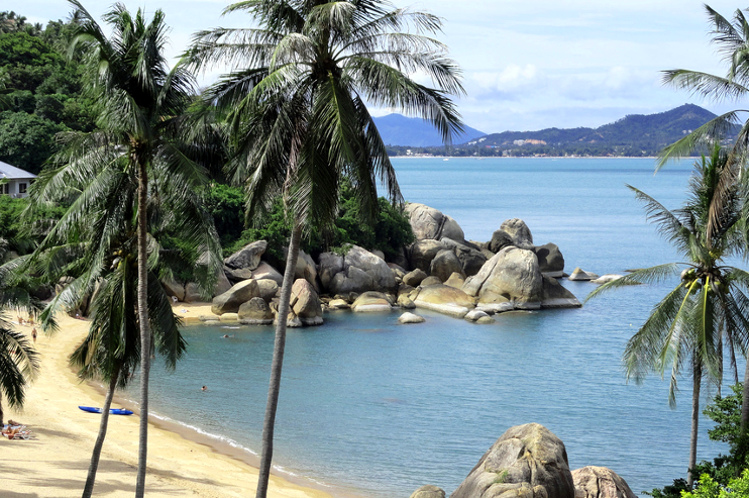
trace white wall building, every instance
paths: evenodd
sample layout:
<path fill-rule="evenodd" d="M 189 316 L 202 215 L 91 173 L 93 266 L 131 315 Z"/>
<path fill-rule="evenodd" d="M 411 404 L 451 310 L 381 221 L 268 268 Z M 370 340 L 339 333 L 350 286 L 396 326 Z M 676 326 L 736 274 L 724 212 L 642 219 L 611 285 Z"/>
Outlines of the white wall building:
<path fill-rule="evenodd" d="M 33 174 L 0 161 L 0 180 L 8 180 L 4 184 L 0 184 L 0 194 L 9 195 L 15 198 L 27 197 L 28 188 L 37 176 Z"/>

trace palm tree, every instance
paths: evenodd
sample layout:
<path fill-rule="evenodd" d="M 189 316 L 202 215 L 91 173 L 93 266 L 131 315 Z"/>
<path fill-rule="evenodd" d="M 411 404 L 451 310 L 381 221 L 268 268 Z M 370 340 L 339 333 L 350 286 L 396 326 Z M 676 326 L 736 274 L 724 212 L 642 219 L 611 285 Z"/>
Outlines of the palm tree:
<path fill-rule="evenodd" d="M 14 331 L 0 314 L 0 426 L 4 419 L 3 408 L 3 398 L 7 399 L 10 407 L 19 407 L 23 405 L 24 399 L 24 390 L 27 383 L 33 379 L 39 368 L 38 355 L 25 335 Z"/>
<path fill-rule="evenodd" d="M 103 195 L 121 211 L 113 213 L 121 217 L 125 209 L 112 195 L 120 195 L 132 201 L 136 221 L 137 275 L 137 321 L 140 333 L 141 414 L 139 436 L 139 455 L 136 497 L 144 495 L 147 449 L 148 405 L 148 383 L 151 353 L 153 349 L 149 310 L 149 267 L 153 267 L 161 254 L 149 231 L 149 215 L 152 228 L 164 220 L 154 219 L 148 206 L 162 202 L 162 197 L 176 199 L 172 207 L 188 207 L 192 212 L 175 211 L 168 215 L 192 240 L 199 241 L 207 280 L 215 276 L 218 267 L 216 238 L 214 229 L 190 232 L 189 214 L 205 217 L 191 190 L 204 182 L 204 174 L 186 155 L 181 129 L 185 123 L 181 115 L 190 99 L 193 80 L 181 63 L 169 70 L 163 55 L 166 29 L 163 11 L 157 10 L 149 24 L 140 9 L 134 17 L 119 3 L 103 17 L 113 30 L 108 39 L 99 25 L 77 0 L 68 0 L 75 8 L 74 15 L 78 21 L 75 35 L 69 48 L 71 56 L 81 54 L 89 75 L 89 89 L 99 106 L 97 124 L 99 131 L 86 136 L 75 137 L 68 146 L 66 166 L 48 173 L 49 178 L 43 182 L 48 196 L 56 188 L 68 182 L 86 183 L 87 187 L 76 201 L 79 207 L 96 204 L 96 196 Z M 87 211 L 75 208 L 61 223 L 56 233 L 66 233 L 67 228 L 73 227 Z M 105 260 L 105 252 L 114 246 L 107 243 L 94 253 L 99 262 Z M 107 227 L 110 240 L 121 235 L 115 231 L 124 226 L 119 222 Z M 149 174 L 166 176 L 156 183 L 149 183 Z M 117 181 L 124 188 L 124 192 L 112 188 Z M 90 278 L 80 285 L 92 286 Z M 96 271 L 101 271 L 102 265 L 95 265 Z M 105 209 L 101 214 L 113 214 Z"/>
<path fill-rule="evenodd" d="M 689 470 L 695 467 L 698 430 L 700 388 L 703 376 L 713 379 L 719 385 L 722 379 L 722 348 L 724 343 L 731 350 L 745 350 L 749 341 L 749 320 L 745 312 L 749 306 L 746 290 L 749 286 L 749 272 L 723 264 L 723 259 L 740 251 L 744 213 L 744 194 L 737 183 L 728 190 L 721 216 L 713 231 L 709 230 L 711 210 L 719 195 L 720 184 L 729 161 L 728 156 L 716 146 L 711 157 L 696 163 L 689 190 L 690 196 L 685 206 L 675 211 L 670 211 L 647 194 L 630 186 L 637 198 L 645 203 L 649 219 L 658 225 L 660 233 L 669 239 L 684 258 L 684 262 L 670 263 L 636 271 L 620 279 L 603 285 L 590 294 L 589 299 L 611 289 L 629 285 L 662 282 L 681 272 L 678 284 L 653 309 L 649 317 L 638 331 L 628 342 L 624 354 L 627 378 L 640 383 L 649 372 L 663 373 L 670 368 L 669 404 L 674 405 L 678 376 L 685 364 L 690 366 L 693 380 L 692 419 Z M 688 483 L 692 484 L 692 476 L 688 473 Z"/>
<path fill-rule="evenodd" d="M 693 92 L 716 101 L 732 100 L 737 102 L 749 96 L 749 21 L 740 9 L 736 9 L 732 21 L 726 18 L 705 4 L 706 11 L 713 28 L 713 42 L 719 46 L 719 50 L 728 66 L 727 76 L 719 76 L 703 72 L 683 69 L 664 71 L 664 82 Z M 736 109 L 718 116 L 682 139 L 669 146 L 661 153 L 659 167 L 670 159 L 686 156 L 702 144 L 711 143 L 733 133 L 738 129 L 738 133 L 728 156 L 727 167 L 723 168 L 717 190 L 717 195 L 712 203 L 707 228 L 709 232 L 719 231 L 720 222 L 731 196 L 731 190 L 740 178 L 746 180 L 744 172 L 749 153 L 749 118 L 742 123 L 739 117 L 741 113 L 749 112 L 745 109 Z M 749 431 L 749 401 L 742 404 L 742 429 L 745 433 Z M 749 400 L 749 369 L 745 374 L 743 400 Z"/>
<path fill-rule="evenodd" d="M 262 453 L 257 496 L 266 496 L 273 449 L 273 435 L 285 340 L 286 319 L 300 241 L 304 233 L 328 227 L 336 217 L 339 187 L 343 178 L 350 178 L 366 212 L 372 213 L 376 205 L 376 180 L 382 180 L 392 201 L 401 199 L 394 171 L 366 104 L 397 108 L 423 117 L 434 124 L 449 144 L 451 134 L 461 129 L 460 119 L 448 95 L 463 93 L 456 66 L 446 55 L 445 46 L 427 35 L 441 30 L 441 20 L 433 15 L 393 7 L 389 2 L 378 0 L 249 0 L 228 6 L 223 14 L 246 11 L 260 28 L 220 29 L 198 33 L 188 54 L 196 67 L 204 68 L 218 62 L 230 64 L 233 70 L 207 92 L 206 99 L 224 110 L 232 127 L 237 155 L 230 168 L 234 182 L 245 186 L 248 218 L 280 194 L 293 222 L 279 307 L 267 407 L 262 439 Z M 419 72 L 430 76 L 437 89 L 422 85 L 408 75 Z"/>

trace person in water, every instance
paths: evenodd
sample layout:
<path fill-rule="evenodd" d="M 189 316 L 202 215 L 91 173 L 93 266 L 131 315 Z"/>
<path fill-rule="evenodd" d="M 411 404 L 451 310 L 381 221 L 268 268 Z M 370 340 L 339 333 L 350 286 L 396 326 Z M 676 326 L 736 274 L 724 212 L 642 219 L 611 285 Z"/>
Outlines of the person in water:
<path fill-rule="evenodd" d="M 207 386 L 203 385 L 205 386 L 202 386 L 201 391 L 206 391 L 208 390 Z"/>

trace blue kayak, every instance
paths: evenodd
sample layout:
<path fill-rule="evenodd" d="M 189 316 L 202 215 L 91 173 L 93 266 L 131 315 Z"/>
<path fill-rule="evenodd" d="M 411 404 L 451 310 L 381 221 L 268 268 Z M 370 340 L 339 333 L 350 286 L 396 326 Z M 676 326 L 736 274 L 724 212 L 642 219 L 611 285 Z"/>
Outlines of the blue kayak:
<path fill-rule="evenodd" d="M 128 409 L 115 408 L 110 409 L 110 414 L 117 415 L 131 415 L 134 413 Z M 102 414 L 102 409 L 97 407 L 79 406 L 79 410 L 80 409 L 87 412 Z"/>

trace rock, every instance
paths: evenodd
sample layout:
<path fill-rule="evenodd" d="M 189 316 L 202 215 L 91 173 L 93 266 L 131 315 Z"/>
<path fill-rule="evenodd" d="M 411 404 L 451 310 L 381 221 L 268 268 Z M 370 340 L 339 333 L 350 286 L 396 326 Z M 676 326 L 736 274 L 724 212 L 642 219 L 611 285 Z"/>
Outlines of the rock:
<path fill-rule="evenodd" d="M 290 308 L 301 321 L 305 325 L 318 325 L 322 324 L 322 306 L 318 295 L 312 285 L 307 280 L 299 278 L 295 281 L 291 291 Z"/>
<path fill-rule="evenodd" d="M 444 282 L 454 273 L 462 273 L 462 266 L 455 253 L 451 250 L 442 250 L 435 256 L 430 265 L 430 274 L 440 279 L 440 282 Z"/>
<path fill-rule="evenodd" d="M 514 245 L 514 241 L 511 235 L 503 230 L 496 230 L 493 234 L 491 240 L 487 243 L 487 248 L 491 253 L 495 254 L 502 250 L 505 247 Z"/>
<path fill-rule="evenodd" d="M 424 279 L 420 285 L 420 287 L 425 287 L 437 285 L 441 285 L 443 283 L 442 282 L 438 277 L 434 276 L 430 276 L 425 279 Z"/>
<path fill-rule="evenodd" d="M 409 257 L 412 268 L 418 268 L 425 272 L 429 272 L 432 259 L 441 251 L 447 248 L 446 246 L 439 241 L 434 239 L 424 239 L 422 240 L 418 240 L 410 246 Z"/>
<path fill-rule="evenodd" d="M 464 274 L 455 272 L 450 275 L 450 276 L 444 283 L 444 285 L 461 289 L 465 282 Z"/>
<path fill-rule="evenodd" d="M 477 275 L 468 278 L 462 288 L 468 295 L 478 297 L 480 304 L 504 303 L 511 301 L 515 309 L 539 309 L 543 294 L 543 279 L 538 266 L 538 260 L 532 251 L 511 246 L 507 246 L 498 253 L 485 264 Z"/>
<path fill-rule="evenodd" d="M 251 279 L 253 275 L 253 270 L 249 268 L 243 268 L 233 269 L 227 266 L 224 266 L 224 272 L 228 279 L 233 282 L 239 282 L 245 280 Z"/>
<path fill-rule="evenodd" d="M 161 282 L 167 294 L 167 295 L 176 297 L 180 301 L 185 301 L 185 289 L 184 285 L 178 282 L 173 279 L 166 279 Z"/>
<path fill-rule="evenodd" d="M 214 314 L 219 315 L 230 312 L 237 312 L 241 304 L 255 297 L 259 297 L 259 292 L 256 280 L 245 280 L 235 285 L 221 295 L 214 297 L 211 310 Z"/>
<path fill-rule="evenodd" d="M 379 250 L 374 249 L 370 251 L 372 254 L 381 259 L 384 261 L 385 260 L 385 256 L 383 252 L 380 250 Z"/>
<path fill-rule="evenodd" d="M 416 490 L 409 498 L 445 498 L 446 494 L 442 489 L 436 486 L 430 485 L 425 485 Z"/>
<path fill-rule="evenodd" d="M 273 314 L 267 302 L 261 297 L 255 297 L 239 306 L 238 315 L 239 322 L 243 324 L 260 325 L 265 325 L 273 323 Z"/>
<path fill-rule="evenodd" d="M 571 472 L 575 488 L 575 498 L 637 498 L 625 481 L 613 471 L 604 467 L 588 466 Z"/>
<path fill-rule="evenodd" d="M 467 313 L 464 318 L 469 321 L 477 321 L 481 318 L 490 316 L 489 315 L 489 314 L 485 312 L 480 310 L 474 309 Z"/>
<path fill-rule="evenodd" d="M 476 322 L 478 324 L 488 324 L 495 323 L 496 321 L 492 316 L 488 315 L 480 317 Z"/>
<path fill-rule="evenodd" d="M 213 294 L 214 297 L 224 293 L 228 291 L 232 286 L 231 282 L 228 279 L 224 271 L 219 269 L 217 274 L 217 278 L 216 283 L 214 287 Z"/>
<path fill-rule="evenodd" d="M 280 288 L 278 283 L 274 280 L 270 279 L 264 279 L 260 280 L 256 280 L 258 287 L 259 296 L 267 302 L 270 302 L 273 298 L 277 296 Z"/>
<path fill-rule="evenodd" d="M 335 310 L 339 310 L 350 309 L 350 304 L 346 301 L 342 299 L 332 299 L 328 304 L 329 309 Z"/>
<path fill-rule="evenodd" d="M 202 322 L 209 322 L 218 323 L 220 319 L 221 318 L 217 315 L 201 315 L 197 318 Z"/>
<path fill-rule="evenodd" d="M 503 302 L 483 303 L 477 304 L 476 309 L 484 312 L 488 314 L 494 314 L 506 312 L 514 310 L 515 308 L 512 302 L 508 301 Z"/>
<path fill-rule="evenodd" d="M 449 216 L 445 215 L 438 210 L 422 204 L 414 203 L 408 203 L 405 208 L 405 212 L 409 219 L 414 235 L 417 240 L 426 239 L 435 239 L 439 240 L 443 237 L 447 237 L 457 240 L 464 240 L 464 235 L 463 231 L 455 220 Z"/>
<path fill-rule="evenodd" d="M 623 277 L 623 275 L 615 274 L 605 274 L 595 279 L 591 280 L 591 283 L 598 284 L 602 284 L 610 282 L 616 280 Z"/>
<path fill-rule="evenodd" d="M 539 262 L 539 268 L 543 275 L 556 278 L 562 277 L 564 273 L 564 258 L 557 245 L 552 243 L 549 243 L 542 246 L 536 246 L 532 248 L 537 257 Z"/>
<path fill-rule="evenodd" d="M 205 301 L 205 297 L 200 290 L 199 286 L 193 282 L 188 282 L 185 286 L 185 294 L 184 301 L 188 303 L 201 302 Z"/>
<path fill-rule="evenodd" d="M 413 301 L 416 306 L 420 308 L 425 308 L 459 318 L 463 318 L 475 305 L 474 300 L 464 292 L 462 290 L 440 284 L 420 288 L 416 297 Z"/>
<path fill-rule="evenodd" d="M 425 322 L 425 318 L 416 314 L 408 312 L 404 312 L 398 319 L 398 322 L 402 324 L 408 324 L 421 323 Z"/>
<path fill-rule="evenodd" d="M 375 312 L 390 311 L 392 308 L 392 304 L 387 295 L 379 292 L 369 291 L 361 294 L 354 302 L 351 306 L 351 309 L 356 312 Z"/>
<path fill-rule="evenodd" d="M 394 273 L 385 261 L 358 246 L 352 246 L 343 258 L 326 252 L 321 257 L 321 281 L 324 287 L 332 294 L 347 294 L 352 292 L 359 293 L 370 291 L 388 292 L 394 291 L 397 287 Z"/>
<path fill-rule="evenodd" d="M 397 304 L 403 308 L 406 309 L 412 309 L 416 308 L 415 304 L 413 302 L 408 296 L 407 294 L 400 294 L 397 299 Z"/>
<path fill-rule="evenodd" d="M 521 248 L 528 249 L 533 246 L 533 240 L 531 232 L 523 220 L 517 218 L 513 218 L 504 221 L 500 227 L 500 229 L 508 234 L 513 239 L 514 245 Z"/>
<path fill-rule="evenodd" d="M 407 255 L 407 251 L 406 247 L 401 247 L 396 254 L 392 256 L 391 262 L 405 269 L 409 268 L 409 261 Z"/>
<path fill-rule="evenodd" d="M 408 273 L 403 268 L 396 264 L 392 263 L 388 263 L 388 267 L 390 268 L 393 273 L 396 280 L 397 281 L 402 281 L 403 277 Z"/>
<path fill-rule="evenodd" d="M 409 295 L 415 288 L 409 285 L 404 284 L 400 284 L 397 291 L 396 295 L 399 296 L 403 294 Z"/>
<path fill-rule="evenodd" d="M 252 271 L 252 278 L 258 281 L 265 280 L 271 280 L 275 282 L 280 287 L 283 282 L 283 275 L 274 268 L 269 264 L 263 261 L 262 260 L 256 269 Z"/>
<path fill-rule="evenodd" d="M 575 490 L 564 445 L 561 440 L 547 429 L 539 424 L 531 423 L 510 428 L 495 442 L 452 495 L 451 498 L 575 498 Z"/>
<path fill-rule="evenodd" d="M 232 269 L 247 268 L 251 270 L 256 269 L 260 263 L 260 259 L 267 249 L 267 243 L 264 239 L 250 243 L 224 260 L 224 264 Z"/>
<path fill-rule="evenodd" d="M 599 276 L 593 273 L 583 271 L 581 268 L 577 267 L 576 268 L 568 278 L 568 280 L 573 281 L 588 281 L 593 280 L 598 278 Z"/>
<path fill-rule="evenodd" d="M 316 292 L 320 292 L 317 281 L 317 268 L 313 258 L 300 249 L 298 257 L 295 275 L 295 279 L 299 279 L 301 278 L 307 280 L 313 287 Z"/>
<path fill-rule="evenodd" d="M 75 278 L 68 276 L 62 276 L 59 280 L 54 289 L 55 295 L 59 295 L 67 286 L 75 281 Z"/>
<path fill-rule="evenodd" d="M 543 295 L 541 303 L 541 308 L 577 308 L 583 306 L 574 295 L 560 284 L 556 279 L 548 277 L 543 277 Z"/>
<path fill-rule="evenodd" d="M 234 323 L 238 322 L 238 314 L 236 313 L 224 313 L 219 317 L 219 321 L 222 323 Z"/>
<path fill-rule="evenodd" d="M 404 275 L 403 280 L 403 284 L 413 287 L 418 287 L 424 279 L 428 277 L 427 273 L 422 270 L 418 268 Z"/>
<path fill-rule="evenodd" d="M 299 317 L 297 317 L 291 310 L 287 316 L 287 328 L 299 328 L 303 326 L 303 324 Z M 273 320 L 273 324 L 276 325 L 278 320 L 278 316 L 277 313 Z"/>
<path fill-rule="evenodd" d="M 443 237 L 440 241 L 443 245 L 451 249 L 455 254 L 460 262 L 464 274 L 469 276 L 476 275 L 488 258 L 483 253 L 480 248 L 472 243 L 456 241 L 450 238 Z"/>

